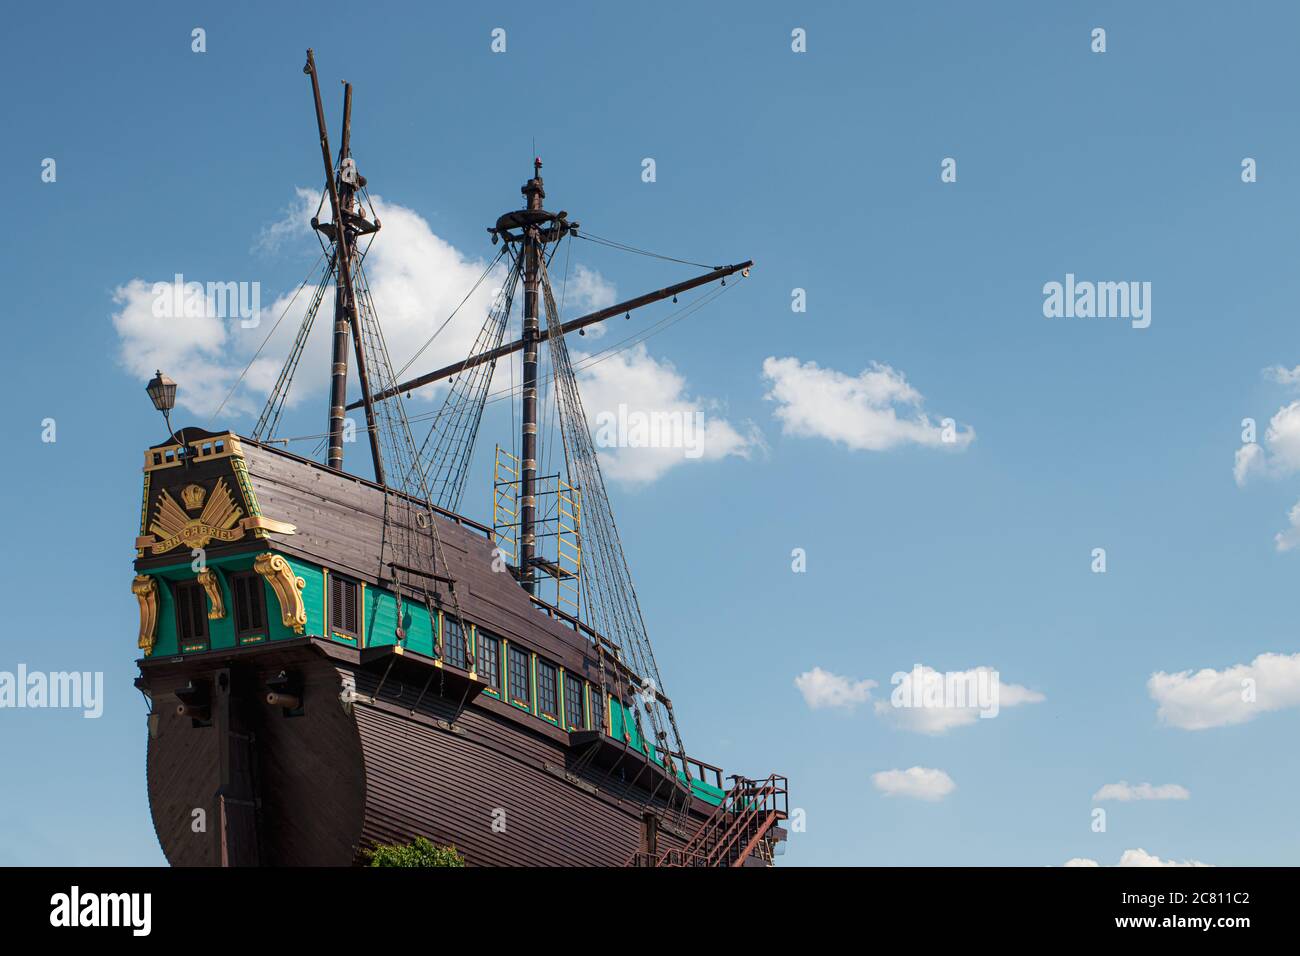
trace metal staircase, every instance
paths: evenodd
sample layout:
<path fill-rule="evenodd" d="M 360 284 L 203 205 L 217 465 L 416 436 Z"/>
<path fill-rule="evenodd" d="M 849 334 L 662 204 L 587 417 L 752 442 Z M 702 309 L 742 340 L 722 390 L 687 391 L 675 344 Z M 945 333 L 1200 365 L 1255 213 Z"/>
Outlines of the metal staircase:
<path fill-rule="evenodd" d="M 681 849 L 670 849 L 656 854 L 640 850 L 630 858 L 627 865 L 639 867 L 734 867 L 770 865 L 773 845 L 785 837 L 778 824 L 788 818 L 788 782 L 786 777 L 774 774 L 759 782 L 736 775 L 732 788 L 727 791 L 722 802 Z"/>

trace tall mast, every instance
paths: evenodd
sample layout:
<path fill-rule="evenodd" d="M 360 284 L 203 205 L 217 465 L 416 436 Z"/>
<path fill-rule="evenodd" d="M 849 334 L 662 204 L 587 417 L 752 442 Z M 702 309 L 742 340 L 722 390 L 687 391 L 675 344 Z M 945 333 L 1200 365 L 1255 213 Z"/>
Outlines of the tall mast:
<path fill-rule="evenodd" d="M 533 593 L 535 584 L 533 565 L 536 549 L 535 535 L 538 415 L 537 384 L 539 329 L 538 310 L 540 275 L 539 257 L 544 247 L 540 239 L 538 222 L 528 222 L 524 228 L 522 244 L 524 287 L 522 402 L 521 465 L 519 550 L 519 569 L 521 582 L 526 592 Z M 526 209 L 531 212 L 540 212 L 545 194 L 540 173 L 542 165 L 540 158 L 534 157 L 534 177 L 521 188 L 526 200 Z"/>
<path fill-rule="evenodd" d="M 335 297 L 328 432 L 327 466 L 342 471 L 348 361 L 348 340 L 352 340 L 365 411 L 375 479 L 380 485 L 386 482 L 375 418 L 353 285 L 353 270 L 355 263 L 354 238 L 379 229 L 357 213 L 356 191 L 364 182 L 350 160 L 351 85 L 345 83 L 343 123 L 337 172 L 330 156 L 328 137 L 313 52 L 309 48 L 304 72 L 310 76 L 333 220 L 333 224 L 321 224 L 313 218 L 312 226 L 332 240 L 334 249 Z"/>

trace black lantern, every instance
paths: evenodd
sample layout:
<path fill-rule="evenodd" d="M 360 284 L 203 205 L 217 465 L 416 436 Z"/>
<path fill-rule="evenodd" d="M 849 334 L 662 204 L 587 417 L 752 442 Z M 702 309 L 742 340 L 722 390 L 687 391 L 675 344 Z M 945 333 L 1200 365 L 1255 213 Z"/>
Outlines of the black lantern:
<path fill-rule="evenodd" d="M 169 437 L 172 433 L 170 423 L 170 411 L 174 408 L 177 386 L 175 382 L 158 370 L 153 379 L 148 382 L 146 389 L 155 408 L 162 413 L 168 428 Z"/>

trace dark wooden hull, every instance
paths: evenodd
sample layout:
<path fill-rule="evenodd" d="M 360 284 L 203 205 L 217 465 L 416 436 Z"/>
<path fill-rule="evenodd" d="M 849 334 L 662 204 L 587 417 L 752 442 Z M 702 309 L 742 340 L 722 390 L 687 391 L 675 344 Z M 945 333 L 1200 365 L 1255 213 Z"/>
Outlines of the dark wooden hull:
<path fill-rule="evenodd" d="M 359 652 L 310 638 L 286 644 L 142 663 L 141 686 L 160 704 L 148 748 L 148 791 L 155 829 L 171 865 L 348 865 L 364 862 L 366 850 L 377 843 L 406 842 L 419 835 L 460 850 L 470 865 L 622 866 L 641 844 L 644 810 L 665 802 L 649 788 L 663 776 L 646 772 L 633 751 L 626 759 L 594 754 L 595 743 L 577 748 L 566 734 L 528 727 L 506 713 L 502 703 L 482 696 L 461 706 L 457 688 L 435 679 L 414 713 L 411 708 L 422 688 L 364 662 Z M 232 686 L 229 728 L 215 716 L 210 727 L 176 713 L 174 692 L 190 681 L 212 681 L 229 674 Z M 302 715 L 290 716 L 264 701 L 266 679 L 284 668 L 304 676 Z M 677 847 L 712 808 L 694 799 L 688 808 L 671 810 L 658 832 L 659 847 Z M 228 764 L 232 783 L 223 794 L 219 783 Z M 194 825 L 199 809 L 207 826 Z"/>

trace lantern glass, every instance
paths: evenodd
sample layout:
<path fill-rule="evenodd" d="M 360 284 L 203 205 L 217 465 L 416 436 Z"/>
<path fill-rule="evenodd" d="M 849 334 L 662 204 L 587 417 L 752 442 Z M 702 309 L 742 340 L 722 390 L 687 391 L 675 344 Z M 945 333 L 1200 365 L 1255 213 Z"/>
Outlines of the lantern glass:
<path fill-rule="evenodd" d="M 163 374 L 159 370 L 151 381 L 147 384 L 146 389 L 156 409 L 165 413 L 169 412 L 174 408 L 177 385 L 173 380 Z"/>

